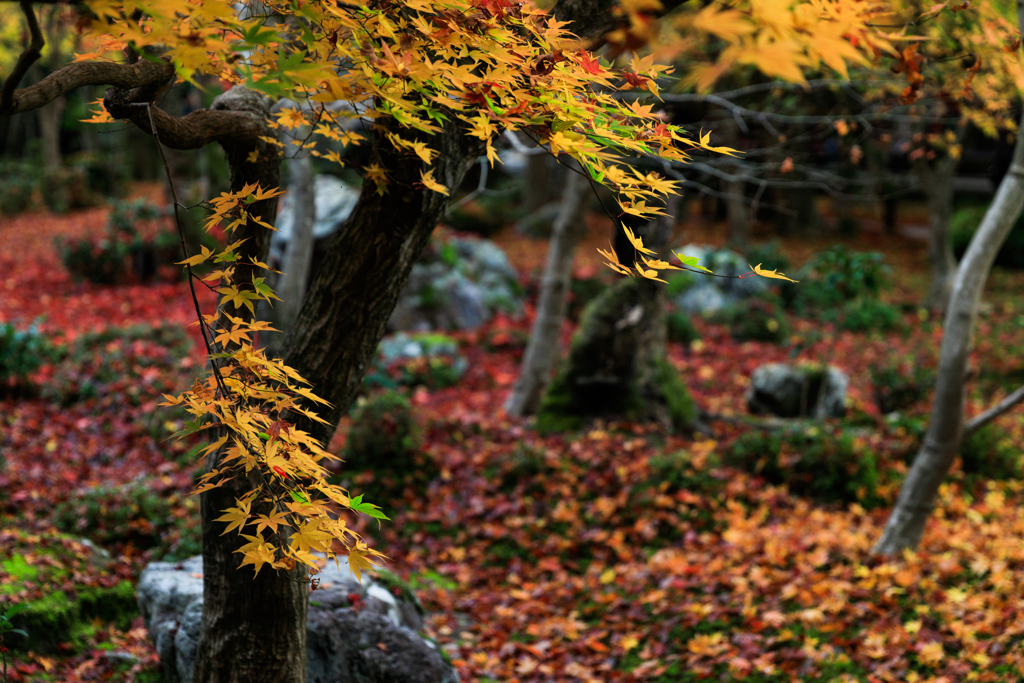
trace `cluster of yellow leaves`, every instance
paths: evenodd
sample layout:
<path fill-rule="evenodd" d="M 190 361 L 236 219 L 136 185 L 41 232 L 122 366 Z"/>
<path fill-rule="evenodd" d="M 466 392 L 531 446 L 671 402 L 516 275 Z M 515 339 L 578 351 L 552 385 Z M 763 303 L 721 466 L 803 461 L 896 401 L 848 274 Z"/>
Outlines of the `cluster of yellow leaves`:
<path fill-rule="evenodd" d="M 804 71 L 829 67 L 846 78 L 848 63 L 866 65 L 869 58 L 884 53 L 895 54 L 891 38 L 872 23 L 891 23 L 882 20 L 888 15 L 888 4 L 870 0 L 742 0 L 738 2 L 708 4 L 694 12 L 683 12 L 674 19 L 674 27 L 678 32 L 663 41 L 659 52 L 678 58 L 704 48 L 705 37 L 712 34 L 726 44 L 714 63 L 700 64 L 687 73 L 687 81 L 705 92 L 720 78 L 740 65 L 751 65 L 768 76 L 804 83 Z"/>
<path fill-rule="evenodd" d="M 239 240 L 216 253 L 207 248 L 180 263 L 191 268 L 207 262 L 222 265 L 202 278 L 209 285 L 219 284 L 220 299 L 217 314 L 204 316 L 203 323 L 220 352 L 212 356 L 219 368 L 178 396 L 164 395 L 166 406 L 182 405 L 195 419 L 189 432 L 216 427 L 222 435 L 204 449 L 203 455 L 224 451 L 218 465 L 200 478 L 195 493 L 209 490 L 234 477 L 254 474 L 258 484 L 215 521 L 225 523 L 225 534 L 236 530 L 247 542 L 239 549 L 243 566 L 251 564 L 257 574 L 264 565 L 287 570 L 301 563 L 316 573 L 318 557 L 314 553 L 335 557 L 336 541 L 343 546 L 356 577 L 378 556 L 337 514 L 342 508 L 384 519 L 379 510 L 328 481 L 323 461 L 338 459 L 307 433 L 290 425 L 282 416 L 290 413 L 302 415 L 322 425 L 325 421 L 303 403 L 327 404 L 310 390 L 308 383 L 293 369 L 277 359 L 269 359 L 251 344 L 254 333 L 273 330 L 268 323 L 251 319 L 255 302 L 277 298 L 260 278 L 252 278 L 251 287 L 235 282 Z M 211 202 L 212 212 L 207 227 L 220 224 L 230 232 L 247 221 L 260 221 L 245 208 L 253 201 L 278 195 L 252 184 L 235 193 L 225 193 Z M 266 265 L 254 259 L 246 267 L 267 269 Z M 249 316 L 231 314 L 247 308 Z"/>
<path fill-rule="evenodd" d="M 1016 128 L 1016 115 L 1011 111 L 1017 93 L 1024 92 L 1024 61 L 1021 57 L 1021 33 L 1015 3 L 1001 0 L 974 3 L 901 0 L 891 3 L 891 17 L 886 23 L 899 25 L 913 22 L 913 35 L 893 36 L 909 43 L 895 55 L 896 61 L 891 70 L 904 76 L 904 81 L 879 89 L 878 95 L 899 94 L 904 102 L 935 99 L 944 104 L 956 101 L 962 115 L 991 136 L 1000 128 Z"/>
<path fill-rule="evenodd" d="M 622 229 L 635 251 L 636 259 L 632 266 L 621 264 L 613 248 L 597 250 L 607 260 L 606 265 L 616 272 L 628 276 L 638 276 L 664 283 L 668 282 L 660 277 L 662 270 L 693 270 L 712 273 L 709 269 L 699 265 L 697 257 L 684 255 L 678 252 L 672 252 L 680 263 L 679 267 L 667 261 L 657 258 L 654 251 L 644 246 L 642 238 L 638 236 L 627 226 L 623 225 Z M 759 265 L 750 267 L 753 272 L 739 277 L 746 277 L 757 275 L 765 278 L 786 280 L 792 282 L 799 282 L 773 270 L 766 270 Z"/>
<path fill-rule="evenodd" d="M 578 161 L 592 179 L 615 190 L 625 211 L 653 215 L 651 199 L 674 189 L 674 184 L 651 174 L 636 174 L 619 166 L 624 155 L 650 155 L 684 162 L 691 149 L 728 153 L 732 150 L 710 147 L 707 135 L 694 140 L 678 127 L 664 123 L 651 105 L 625 101 L 618 94 L 639 89 L 658 96 L 658 80 L 670 71 L 650 57 L 634 57 L 617 68 L 589 52 L 552 15 L 520 0 L 421 0 L 343 4 L 321 0 L 303 3 L 233 3 L 226 0 L 197 0 L 191 3 L 94 1 L 89 5 L 99 18 L 93 29 L 124 45 L 155 46 L 171 59 L 183 79 L 205 72 L 304 103 L 316 111 L 284 110 L 273 123 L 290 131 L 316 120 L 313 135 L 353 143 L 359 140 L 342 128 L 353 117 L 394 119 L 403 129 L 387 137 L 394 146 L 429 165 L 437 155 L 428 140 L 447 120 L 460 119 L 484 144 L 491 163 L 496 159 L 495 137 L 515 129 Z M 709 7 L 692 18 L 694 27 L 726 37 L 731 29 L 737 47 L 720 61 L 725 70 L 735 63 L 756 63 L 768 73 L 800 79 L 799 69 L 821 61 L 844 71 L 845 60 L 864 60 L 852 41 L 859 35 L 867 46 L 879 42 L 865 26 L 874 6 L 860 0 L 807 0 L 790 7 L 790 0 L 754 0 L 746 13 Z M 636 22 L 659 7 L 656 0 L 624 2 L 622 10 Z M 447 194 L 428 167 L 424 172 L 423 187 Z M 388 183 L 386 172 L 371 178 L 383 193 Z M 144 12 L 142 20 L 129 19 L 136 8 Z M 320 154 L 339 160 L 338 152 Z"/>

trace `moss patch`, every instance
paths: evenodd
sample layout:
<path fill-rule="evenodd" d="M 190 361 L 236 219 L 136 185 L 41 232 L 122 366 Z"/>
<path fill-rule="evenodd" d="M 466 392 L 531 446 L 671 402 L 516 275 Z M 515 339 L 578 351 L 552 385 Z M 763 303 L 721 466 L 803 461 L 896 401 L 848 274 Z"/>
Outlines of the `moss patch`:
<path fill-rule="evenodd" d="M 94 621 L 127 629 L 138 612 L 134 588 L 131 582 L 111 576 L 106 566 L 110 561 L 94 548 L 72 537 L 57 533 L 29 534 L 10 529 L 0 530 L 0 545 L 9 556 L 0 563 L 0 593 L 5 604 L 20 605 L 25 609 L 12 617 L 12 625 L 27 632 L 28 638 L 9 639 L 8 646 L 44 654 L 55 652 L 63 642 L 79 649 L 94 629 Z M 91 576 L 97 581 L 93 586 L 74 585 L 73 576 Z"/>
<path fill-rule="evenodd" d="M 696 408 L 677 371 L 665 357 L 666 338 L 663 295 L 648 283 L 635 278 L 622 281 L 607 289 L 587 307 L 572 342 L 569 357 L 551 382 L 538 410 L 536 426 L 540 432 L 575 431 L 584 427 L 590 420 L 600 417 L 638 421 L 659 421 L 676 431 L 687 431 L 695 422 Z"/>

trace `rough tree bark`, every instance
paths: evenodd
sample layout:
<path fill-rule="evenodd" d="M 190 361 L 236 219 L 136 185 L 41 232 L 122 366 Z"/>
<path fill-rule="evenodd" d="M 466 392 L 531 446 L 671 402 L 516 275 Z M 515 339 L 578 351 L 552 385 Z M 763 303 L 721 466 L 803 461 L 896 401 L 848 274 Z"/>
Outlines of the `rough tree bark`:
<path fill-rule="evenodd" d="M 391 313 L 415 261 L 447 206 L 447 197 L 419 187 L 421 167 L 393 150 L 386 140 L 383 122 L 374 140 L 380 163 L 388 172 L 389 183 L 387 195 L 380 196 L 372 183 L 366 183 L 352 215 L 331 239 L 322 263 L 317 269 L 297 318 L 284 340 L 284 361 L 312 383 L 318 394 L 332 403 L 331 407 L 318 412 L 329 423 L 327 427 L 296 418 L 298 425 L 326 444 L 340 418 L 346 412 L 373 357 Z M 435 179 L 449 187 L 457 187 L 483 148 L 456 124 L 447 124 L 441 133 L 430 138 L 430 145 L 440 152 L 432 167 Z"/>
<path fill-rule="evenodd" d="M 918 546 L 938 490 L 958 451 L 963 431 L 965 381 L 975 325 L 984 285 L 997 253 L 1024 207 L 1024 137 L 1018 136 L 1010 169 L 1000 184 L 995 197 L 971 242 L 956 273 L 945 318 L 934 401 L 927 433 L 900 492 L 898 499 L 874 552 L 889 556 Z M 1024 3 L 1018 3 L 1019 20 L 1024 27 Z"/>
<path fill-rule="evenodd" d="M 567 177 L 561 206 L 554 225 L 534 321 L 517 381 L 505 404 L 506 413 L 513 417 L 523 417 L 536 411 L 559 351 L 559 340 L 567 306 L 567 298 L 571 283 L 573 259 L 576 246 L 585 232 L 586 204 L 585 199 L 590 188 L 587 180 L 574 169 L 566 169 Z"/>
<path fill-rule="evenodd" d="M 924 187 L 929 213 L 929 258 L 931 270 L 931 284 L 923 305 L 930 310 L 945 311 L 951 295 L 957 266 L 953 252 L 949 232 L 949 223 L 953 206 L 953 194 L 952 183 L 957 161 L 946 154 L 934 164 L 926 162 L 918 164 L 916 170 L 924 182 Z"/>

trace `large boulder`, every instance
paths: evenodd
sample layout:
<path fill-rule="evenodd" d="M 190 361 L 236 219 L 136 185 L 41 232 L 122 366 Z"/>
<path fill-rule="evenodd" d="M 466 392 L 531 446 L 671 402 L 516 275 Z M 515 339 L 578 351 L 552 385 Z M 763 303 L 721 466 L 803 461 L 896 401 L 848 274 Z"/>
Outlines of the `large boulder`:
<path fill-rule="evenodd" d="M 757 367 L 751 376 L 751 382 L 746 397 L 748 409 L 755 414 L 769 414 L 785 418 L 806 417 L 820 419 L 845 416 L 845 402 L 848 383 L 848 376 L 836 367 L 830 366 L 823 369 L 812 367 L 799 367 L 778 363 L 770 363 Z"/>
<path fill-rule="evenodd" d="M 338 565 L 329 561 L 319 577 L 319 589 L 311 593 L 307 623 L 307 683 L 458 683 L 458 675 L 433 642 L 418 634 L 423 627 L 423 609 L 414 593 L 397 578 L 386 572 L 364 573 L 361 585 L 352 574 L 345 559 L 340 559 Z M 155 562 L 147 566 L 139 580 L 137 598 L 144 623 L 156 646 L 167 683 L 190 683 L 201 626 L 203 600 L 202 557 L 198 556 L 180 563 Z"/>
<path fill-rule="evenodd" d="M 758 277 L 745 277 L 740 279 L 735 277 L 751 271 L 744 257 L 736 252 L 724 248 L 716 249 L 708 245 L 688 244 L 677 251 L 685 255 L 697 257 L 699 264 L 707 268 L 717 275 L 730 276 L 727 278 L 719 278 L 692 273 L 682 273 L 676 276 L 686 278 L 693 282 L 674 297 L 673 302 L 679 310 L 688 313 L 715 313 L 741 300 L 753 297 L 767 292 L 770 287 L 769 281 Z"/>
<path fill-rule="evenodd" d="M 343 223 L 347 220 L 358 201 L 360 190 L 329 174 L 320 174 L 315 178 L 315 194 L 316 216 L 313 229 L 314 239 L 320 242 L 328 237 Z M 272 264 L 283 264 L 284 254 L 294 228 L 294 210 L 290 194 L 286 194 L 280 203 L 274 232 L 271 238 L 270 255 Z"/>
<path fill-rule="evenodd" d="M 523 292 L 516 272 L 501 249 L 490 240 L 468 237 L 458 237 L 433 243 L 425 248 L 400 295 L 388 324 L 389 331 L 461 330 L 478 327 L 487 322 L 500 310 L 518 316 L 523 308 Z"/>

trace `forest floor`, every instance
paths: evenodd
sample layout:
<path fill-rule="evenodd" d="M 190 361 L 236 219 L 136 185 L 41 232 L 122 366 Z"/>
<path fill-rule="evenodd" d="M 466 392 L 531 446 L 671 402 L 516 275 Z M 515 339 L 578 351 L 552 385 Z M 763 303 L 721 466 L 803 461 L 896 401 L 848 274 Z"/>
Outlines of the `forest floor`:
<path fill-rule="evenodd" d="M 427 632 L 444 646 L 465 682 L 618 681 L 1018 681 L 1024 671 L 1024 497 L 1021 481 L 969 477 L 955 465 L 918 551 L 885 560 L 871 555 L 927 417 L 927 397 L 895 421 L 879 414 L 868 367 L 896 356 L 935 364 L 942 324 L 915 309 L 927 285 L 926 244 L 869 231 L 844 241 L 854 249 L 883 251 L 895 275 L 883 299 L 906 306 L 898 332 L 851 333 L 814 320 L 796 320 L 788 343 L 735 342 L 724 326 L 696 319 L 700 341 L 670 345 L 670 357 L 703 410 L 716 415 L 712 438 L 683 439 L 640 424 L 598 423 L 582 433 L 539 436 L 527 420 L 510 420 L 498 410 L 516 377 L 530 320 L 499 317 L 480 330 L 455 334 L 470 369 L 456 386 L 432 391 L 419 386 L 410 396 L 440 475 L 426 487 L 407 489 L 392 500 L 375 500 L 392 519 L 381 526 L 358 523 L 370 544 L 390 558 L 388 568 L 412 582 L 428 613 Z M 189 494 L 196 465 L 189 446 L 165 439 L 177 417 L 156 407 L 162 392 L 185 387 L 204 364 L 198 345 L 173 362 L 159 340 L 109 338 L 78 370 L 44 365 L 35 381 L 64 389 L 45 396 L 0 401 L 0 607 L 134 581 L 149 560 L 192 551 L 199 510 Z M 752 370 L 767 361 L 826 360 L 850 374 L 849 415 L 836 429 L 852 429 L 852 452 L 873 455 L 882 474 L 872 502 L 825 502 L 795 495 L 786 487 L 723 464 L 739 436 L 750 430 L 743 398 Z M 37 213 L 0 221 L 0 320 L 26 324 L 42 316 L 39 329 L 66 343 L 112 325 L 186 326 L 194 316 L 182 283 L 106 287 L 71 282 L 51 242 L 56 235 L 100 233 L 104 208 L 63 216 Z M 69 644 L 45 654 L 8 651 L 6 676 L 12 681 L 156 681 L 156 657 L 139 617 L 114 623 L 97 618 Z M 977 373 L 966 404 L 970 416 L 1023 382 L 1024 273 L 996 270 L 990 279 L 972 363 Z M 136 481 L 145 493 L 124 502 L 128 511 L 85 510 L 70 503 L 81 490 L 116 487 Z M 545 243 L 505 232 L 497 238 L 528 282 L 544 263 Z M 605 246 L 611 228 L 596 216 L 576 266 L 586 276 L 602 268 L 593 246 Z M 782 250 L 797 267 L 837 238 L 782 239 Z M 89 537 L 111 552 L 112 561 L 98 567 L 87 560 L 91 550 L 58 531 Z M 718 226 L 686 223 L 684 242 L 721 243 Z M 998 422 L 1018 451 L 1024 440 L 1024 420 L 1019 409 Z M 89 393 L 80 388 L 101 370 L 109 375 Z M 345 442 L 346 418 L 331 447 Z"/>

